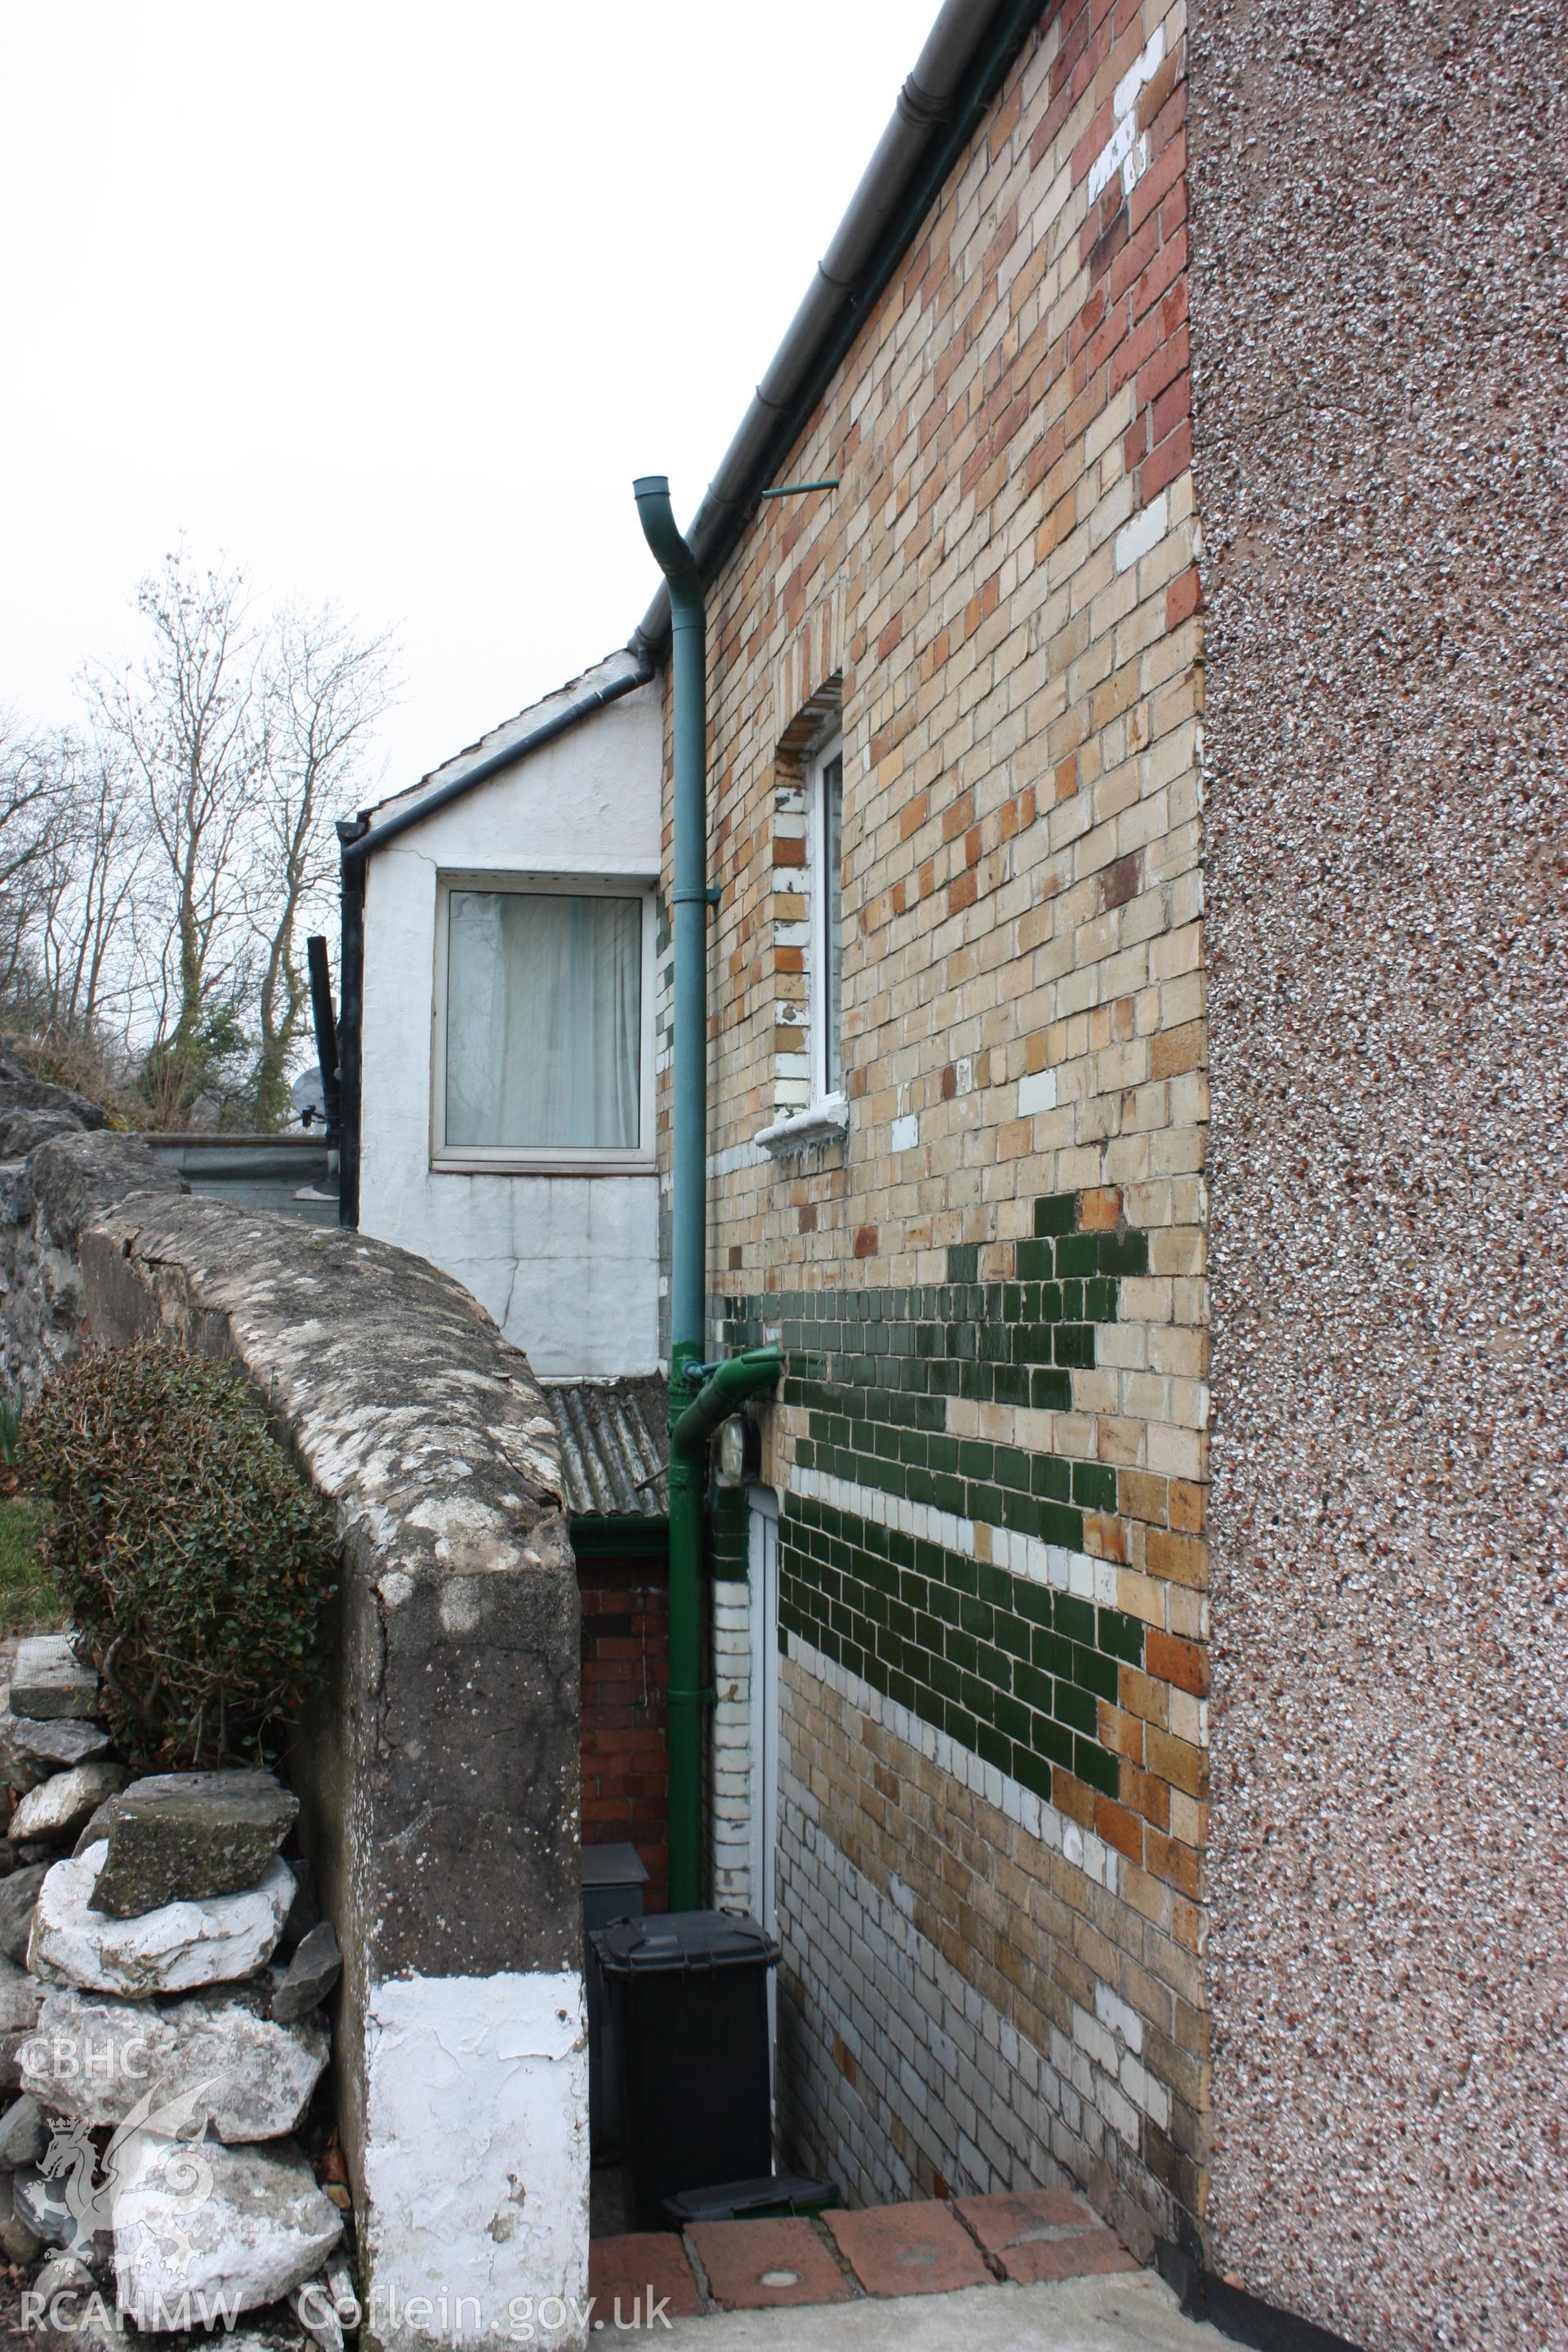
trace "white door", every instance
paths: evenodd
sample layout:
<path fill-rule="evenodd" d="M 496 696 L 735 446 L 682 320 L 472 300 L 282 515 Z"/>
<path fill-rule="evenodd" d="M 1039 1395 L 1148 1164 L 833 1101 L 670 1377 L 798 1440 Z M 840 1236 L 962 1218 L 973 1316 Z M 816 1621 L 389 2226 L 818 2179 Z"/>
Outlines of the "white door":
<path fill-rule="evenodd" d="M 749 1573 L 751 1740 L 750 1769 L 751 1900 L 753 1914 L 771 1935 L 777 1931 L 776 1846 L 778 1801 L 778 1502 L 772 1489 L 755 1486 L 750 1490 Z"/>

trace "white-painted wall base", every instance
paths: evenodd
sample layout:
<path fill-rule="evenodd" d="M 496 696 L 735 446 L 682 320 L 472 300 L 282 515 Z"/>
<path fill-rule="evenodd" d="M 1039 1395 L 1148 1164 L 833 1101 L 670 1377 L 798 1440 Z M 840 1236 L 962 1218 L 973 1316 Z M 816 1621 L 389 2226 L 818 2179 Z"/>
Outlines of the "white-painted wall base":
<path fill-rule="evenodd" d="M 365 2016 L 366 2126 L 363 2179 L 368 2212 L 363 2264 L 367 2337 L 387 2352 L 428 2352 L 428 2347 L 513 2340 L 574 2352 L 584 2342 L 588 2230 L 587 2049 L 583 1979 L 577 1971 L 384 1981 L 372 1990 Z"/>

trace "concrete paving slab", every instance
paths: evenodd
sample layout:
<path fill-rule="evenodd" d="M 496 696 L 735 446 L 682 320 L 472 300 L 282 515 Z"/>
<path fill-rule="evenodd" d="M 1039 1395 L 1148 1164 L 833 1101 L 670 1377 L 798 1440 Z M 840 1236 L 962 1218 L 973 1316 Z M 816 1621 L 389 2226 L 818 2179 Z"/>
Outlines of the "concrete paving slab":
<path fill-rule="evenodd" d="M 866 2300 L 814 2308 L 739 2311 L 703 2319 L 679 2320 L 658 2338 L 668 2352 L 1226 2352 L 1226 2340 L 1208 2326 L 1182 2317 L 1173 2291 L 1152 2271 L 1029 2286 L 994 2285 L 945 2294 Z"/>

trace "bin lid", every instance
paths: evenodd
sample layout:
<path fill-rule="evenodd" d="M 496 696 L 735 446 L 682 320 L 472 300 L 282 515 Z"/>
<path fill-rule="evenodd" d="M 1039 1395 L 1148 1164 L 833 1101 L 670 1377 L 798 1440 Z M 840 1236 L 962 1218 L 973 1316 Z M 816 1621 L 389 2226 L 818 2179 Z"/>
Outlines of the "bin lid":
<path fill-rule="evenodd" d="M 757 2212 L 787 2212 L 805 2208 L 815 2211 L 837 2205 L 840 2199 L 834 2184 L 806 2176 L 788 2172 L 685 2191 L 661 2200 L 660 2211 L 667 2220 L 680 2227 L 697 2221 L 733 2218 Z"/>
<path fill-rule="evenodd" d="M 649 1973 L 695 1972 L 736 1966 L 769 1967 L 778 1961 L 782 1947 L 748 1914 L 738 1911 L 712 1910 L 659 1914 L 624 1920 L 592 1932 L 591 1939 L 601 1968 L 613 1976 Z"/>
<path fill-rule="evenodd" d="M 648 1874 L 633 1843 L 626 1842 L 581 1847 L 582 1884 L 584 1888 L 635 1886 L 647 1884 Z"/>

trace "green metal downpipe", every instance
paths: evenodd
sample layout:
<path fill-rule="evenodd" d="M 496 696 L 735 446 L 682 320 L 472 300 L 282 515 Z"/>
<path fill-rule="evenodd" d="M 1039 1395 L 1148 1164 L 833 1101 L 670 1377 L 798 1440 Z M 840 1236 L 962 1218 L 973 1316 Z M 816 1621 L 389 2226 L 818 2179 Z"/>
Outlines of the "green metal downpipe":
<path fill-rule="evenodd" d="M 670 1280 L 669 1666 L 669 1903 L 674 1911 L 696 1909 L 701 1903 L 702 1638 L 701 1587 L 706 1465 L 702 1449 L 674 1442 L 689 1394 L 689 1369 L 701 1360 L 706 1276 L 707 991 L 706 614 L 698 567 L 675 522 L 666 477 L 636 479 L 634 492 L 645 537 L 668 583 L 672 622 L 673 775 L 673 884 L 670 910 L 674 954 Z"/>

